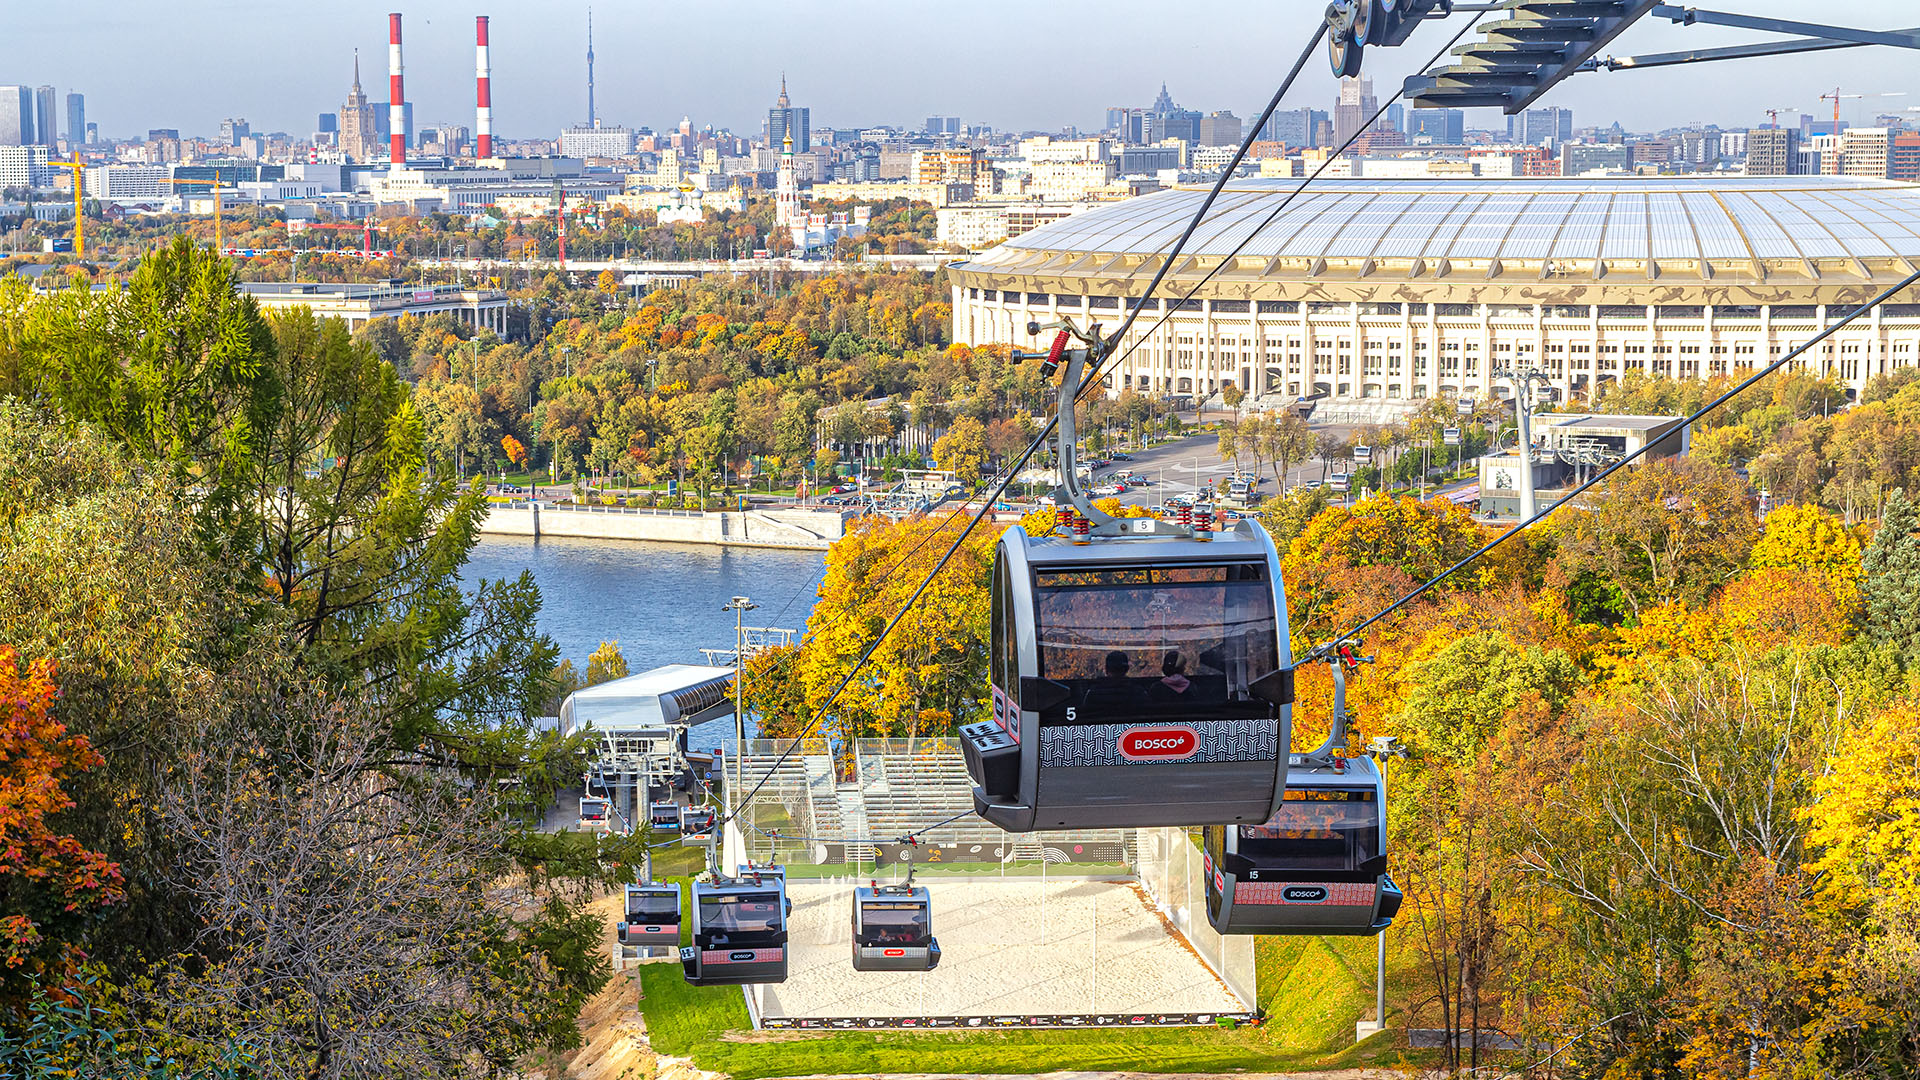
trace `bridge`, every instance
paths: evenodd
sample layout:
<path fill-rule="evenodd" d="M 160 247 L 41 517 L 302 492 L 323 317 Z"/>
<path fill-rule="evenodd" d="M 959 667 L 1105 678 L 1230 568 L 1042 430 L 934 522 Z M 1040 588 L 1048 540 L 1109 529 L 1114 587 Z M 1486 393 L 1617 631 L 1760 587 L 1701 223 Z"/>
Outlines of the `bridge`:
<path fill-rule="evenodd" d="M 483 275 L 498 275 L 515 271 L 542 272 L 564 269 L 569 272 L 597 274 L 608 269 L 619 275 L 635 274 L 660 280 L 695 280 L 711 275 L 750 275 L 772 271 L 808 274 L 835 273 L 864 268 L 907 269 L 929 272 L 966 257 L 959 254 L 927 254 L 919 255 L 877 255 L 854 261 L 842 261 L 766 258 L 698 260 L 622 259 L 567 259 L 563 265 L 559 259 L 419 258 L 418 264 L 427 268 L 455 270 Z"/>

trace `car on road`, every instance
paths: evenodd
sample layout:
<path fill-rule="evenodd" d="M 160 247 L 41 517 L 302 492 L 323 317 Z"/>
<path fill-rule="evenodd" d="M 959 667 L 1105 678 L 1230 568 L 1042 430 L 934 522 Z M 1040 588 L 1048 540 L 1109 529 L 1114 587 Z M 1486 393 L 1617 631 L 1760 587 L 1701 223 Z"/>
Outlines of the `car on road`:
<path fill-rule="evenodd" d="M 832 494 L 843 494 L 852 492 L 856 490 L 857 486 L 853 484 L 840 484 L 830 489 Z"/>
<path fill-rule="evenodd" d="M 1132 456 L 1124 453 L 1115 453 L 1111 455 L 1112 460 L 1117 461 L 1132 461 Z"/>

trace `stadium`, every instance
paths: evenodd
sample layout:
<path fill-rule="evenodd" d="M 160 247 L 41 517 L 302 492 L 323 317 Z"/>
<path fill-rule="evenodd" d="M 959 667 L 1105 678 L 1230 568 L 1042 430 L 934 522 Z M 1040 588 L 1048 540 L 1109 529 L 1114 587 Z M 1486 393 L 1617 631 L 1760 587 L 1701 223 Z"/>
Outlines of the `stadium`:
<path fill-rule="evenodd" d="M 1130 334 L 1109 388 L 1204 398 L 1232 387 L 1275 402 L 1311 398 L 1390 414 L 1423 398 L 1508 396 L 1494 372 L 1518 363 L 1544 370 L 1562 400 L 1578 399 L 1631 371 L 1682 378 L 1733 374 L 1778 357 L 1920 267 L 1920 187 L 1878 180 L 1809 176 L 1633 179 L 1321 180 L 1253 179 L 1231 182 Z M 955 342 L 1036 347 L 1026 324 L 1063 317 L 1117 326 L 1205 197 L 1205 187 L 1183 187 L 1083 212 L 1028 232 L 951 267 Z M 1873 377 L 1914 363 L 1920 333 L 1920 297 L 1908 294 L 1849 326 L 1803 358 L 1813 371 L 1836 374 L 1856 393 Z"/>

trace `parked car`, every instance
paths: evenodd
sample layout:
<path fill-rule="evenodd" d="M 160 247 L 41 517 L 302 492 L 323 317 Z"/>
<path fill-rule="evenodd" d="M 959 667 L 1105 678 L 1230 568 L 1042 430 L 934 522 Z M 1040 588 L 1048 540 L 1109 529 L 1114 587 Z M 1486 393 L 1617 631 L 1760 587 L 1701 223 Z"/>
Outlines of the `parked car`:
<path fill-rule="evenodd" d="M 1132 457 L 1127 454 L 1117 452 L 1111 455 L 1112 460 L 1117 461 L 1131 461 Z"/>

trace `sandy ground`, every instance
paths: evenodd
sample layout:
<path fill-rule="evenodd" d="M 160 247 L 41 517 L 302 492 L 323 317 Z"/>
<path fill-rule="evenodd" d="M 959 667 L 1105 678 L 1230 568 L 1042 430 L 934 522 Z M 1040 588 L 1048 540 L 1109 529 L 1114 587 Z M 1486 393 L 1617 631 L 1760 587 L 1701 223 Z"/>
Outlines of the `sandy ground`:
<path fill-rule="evenodd" d="M 780 1017 L 972 1016 L 1002 1014 L 1236 1012 L 1245 1008 L 1128 884 L 1102 881 L 937 881 L 931 884 L 935 935 L 943 951 L 940 967 L 929 973 L 856 972 L 850 963 L 850 884 L 788 883 L 794 909 L 790 932 L 790 973 L 787 982 L 762 988 L 762 1015 Z"/>

